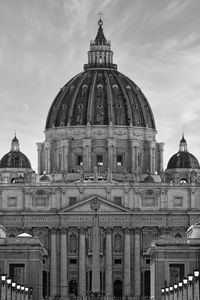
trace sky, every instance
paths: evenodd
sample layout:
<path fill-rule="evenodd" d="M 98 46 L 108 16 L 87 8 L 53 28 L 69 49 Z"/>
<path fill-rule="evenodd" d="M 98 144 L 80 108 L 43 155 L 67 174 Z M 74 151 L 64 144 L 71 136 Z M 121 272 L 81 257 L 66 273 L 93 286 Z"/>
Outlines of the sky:
<path fill-rule="evenodd" d="M 157 141 L 165 143 L 164 158 L 164 164 L 165 168 L 170 157 L 178 151 L 179 142 L 183 131 L 188 144 L 188 150 L 200 160 L 200 0 L 49 0 L 0 0 L 0 147 L 0 158 L 6 153 L 10 151 L 10 145 L 15 131 L 20 143 L 20 150 L 30 158 L 33 169 L 37 171 L 37 150 L 36 143 L 44 141 L 44 127 L 49 108 L 60 88 L 65 84 L 75 75 L 83 70 L 83 64 L 87 62 L 87 53 L 90 41 L 95 38 L 98 27 L 99 11 L 103 13 L 103 27 L 106 38 L 111 41 L 114 54 L 114 61 L 118 66 L 118 70 L 128 76 L 140 87 L 147 98 L 153 111 L 157 130 Z"/>

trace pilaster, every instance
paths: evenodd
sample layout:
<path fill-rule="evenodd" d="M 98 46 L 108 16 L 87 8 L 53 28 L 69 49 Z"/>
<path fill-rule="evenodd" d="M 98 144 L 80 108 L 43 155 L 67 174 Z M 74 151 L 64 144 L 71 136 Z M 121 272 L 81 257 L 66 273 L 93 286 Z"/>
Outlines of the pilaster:
<path fill-rule="evenodd" d="M 68 287 L 67 268 L 67 229 L 65 228 L 61 228 L 61 234 L 60 253 L 60 295 L 62 300 L 64 300 L 68 298 Z"/>
<path fill-rule="evenodd" d="M 112 287 L 113 285 L 112 280 L 113 282 L 112 275 L 112 232 L 110 228 L 108 229 L 106 229 L 106 259 L 105 264 L 106 262 L 105 282 L 105 287 L 106 293 L 108 297 L 112 297 L 112 292 L 113 288 Z"/>
<path fill-rule="evenodd" d="M 135 228 L 134 237 L 134 274 L 134 296 L 139 298 L 141 294 L 141 263 L 140 259 L 141 253 L 141 233 L 139 228 Z"/>
<path fill-rule="evenodd" d="M 56 248 L 57 250 L 56 241 L 57 230 L 54 228 L 51 229 L 51 230 L 50 236 L 51 235 L 50 239 L 51 241 L 51 250 L 50 255 L 51 259 L 50 268 L 50 295 L 51 299 L 55 299 L 54 298 L 57 294 L 57 253 Z"/>
<path fill-rule="evenodd" d="M 123 296 L 127 297 L 131 296 L 131 260 L 130 243 L 130 231 L 129 229 L 125 229 L 124 234 L 124 289 L 123 287 L 124 294 Z"/>
<path fill-rule="evenodd" d="M 86 270 L 85 266 L 86 260 L 85 255 L 86 251 L 85 242 L 85 230 L 83 229 L 81 229 L 79 233 L 79 295 L 82 296 L 83 296 L 86 290 Z"/>
<path fill-rule="evenodd" d="M 87 172 L 91 172 L 92 167 L 91 164 L 91 146 L 92 140 L 90 139 L 84 139 L 83 142 L 84 155 L 83 156 L 83 163 L 84 171 Z"/>

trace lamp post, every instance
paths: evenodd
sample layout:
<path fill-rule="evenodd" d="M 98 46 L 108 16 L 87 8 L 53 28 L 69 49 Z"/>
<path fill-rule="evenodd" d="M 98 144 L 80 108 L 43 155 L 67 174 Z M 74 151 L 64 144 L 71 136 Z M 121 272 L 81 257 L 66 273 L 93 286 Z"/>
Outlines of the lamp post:
<path fill-rule="evenodd" d="M 23 286 L 21 286 L 21 300 L 25 300 L 25 287 Z"/>
<path fill-rule="evenodd" d="M 184 283 L 180 282 L 178 284 L 178 300 L 182 300 L 183 298 L 183 284 Z"/>
<path fill-rule="evenodd" d="M 29 289 L 29 300 L 32 300 L 33 292 L 33 288 L 31 286 Z"/>
<path fill-rule="evenodd" d="M 183 280 L 183 300 L 188 300 L 188 280 L 189 279 L 185 278 Z"/>
<path fill-rule="evenodd" d="M 12 282 L 11 285 L 11 298 L 12 300 L 16 300 L 16 282 Z"/>
<path fill-rule="evenodd" d="M 21 292 L 21 285 L 19 284 L 17 284 L 16 288 L 17 286 L 17 295 L 16 300 L 21 300 L 21 294 L 20 296 Z"/>
<path fill-rule="evenodd" d="M 194 273 L 194 300 L 199 300 L 199 270 L 195 270 Z"/>
<path fill-rule="evenodd" d="M 6 298 L 6 276 L 7 275 L 3 274 L 1 276 L 1 300 L 5 300 Z"/>
<path fill-rule="evenodd" d="M 169 287 L 166 287 L 165 290 L 165 299 L 168 300 L 169 300 Z"/>
<path fill-rule="evenodd" d="M 161 300 L 165 300 L 165 288 L 162 288 L 161 291 Z"/>
<path fill-rule="evenodd" d="M 174 290 L 173 286 L 170 286 L 169 289 L 169 300 L 174 300 L 174 294 L 173 296 L 174 292 L 173 290 Z"/>
<path fill-rule="evenodd" d="M 174 300 L 177 300 L 178 298 L 178 284 L 174 284 Z"/>
<path fill-rule="evenodd" d="M 190 274 L 188 276 L 188 284 L 189 282 L 188 287 L 188 300 L 193 300 L 194 299 L 193 296 L 193 276 L 194 275 Z"/>
<path fill-rule="evenodd" d="M 12 282 L 11 278 L 8 277 L 6 280 L 7 286 L 6 296 L 6 300 L 11 300 L 11 282 Z"/>
<path fill-rule="evenodd" d="M 25 300 L 26 300 L 30 299 L 28 298 L 29 292 L 29 288 L 27 287 L 25 287 Z"/>

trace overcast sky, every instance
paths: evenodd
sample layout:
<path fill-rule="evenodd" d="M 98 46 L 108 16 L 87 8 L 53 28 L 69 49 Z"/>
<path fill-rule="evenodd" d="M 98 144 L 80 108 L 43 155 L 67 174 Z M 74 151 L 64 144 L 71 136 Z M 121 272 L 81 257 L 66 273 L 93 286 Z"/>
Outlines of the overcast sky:
<path fill-rule="evenodd" d="M 94 39 L 97 32 L 98 12 L 103 11 L 104 32 L 107 39 L 111 40 L 114 53 L 114 63 L 118 63 L 118 70 L 131 78 L 142 90 L 148 99 L 153 111 L 158 132 L 156 141 L 165 143 L 164 162 L 166 167 L 169 158 L 178 151 L 178 146 L 183 130 L 188 144 L 188 150 L 200 160 L 200 0 L 54 0 L 0 0 L 0 106 L 1 110 L 0 119 L 0 158 L 10 150 L 10 144 L 15 132 L 20 142 L 20 148 L 30 159 L 33 169 L 37 170 L 37 152 L 36 143 L 44 141 L 44 128 L 47 114 L 51 104 L 59 90 L 70 78 L 83 70 L 83 64 L 87 62 L 87 55 L 90 40 Z"/>

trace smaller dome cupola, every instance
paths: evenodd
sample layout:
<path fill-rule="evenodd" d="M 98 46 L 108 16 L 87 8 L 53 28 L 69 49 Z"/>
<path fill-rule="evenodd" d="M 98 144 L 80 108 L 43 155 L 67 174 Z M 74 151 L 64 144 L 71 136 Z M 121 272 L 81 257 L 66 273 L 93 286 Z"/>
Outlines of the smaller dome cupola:
<path fill-rule="evenodd" d="M 199 163 L 197 159 L 194 155 L 189 152 L 188 152 L 186 139 L 185 138 L 183 134 L 179 144 L 179 149 L 178 153 L 174 154 L 170 159 L 167 166 L 167 169 L 198 169 L 200 168 Z"/>
<path fill-rule="evenodd" d="M 21 152 L 19 146 L 19 141 L 16 136 L 16 133 L 14 137 L 12 140 L 11 144 L 11 148 L 10 152 L 9 152 L 3 156 L 0 162 L 0 169 L 6 168 L 21 169 L 19 168 L 27 169 L 31 169 L 31 165 L 29 160 L 26 156 L 26 155 Z"/>

